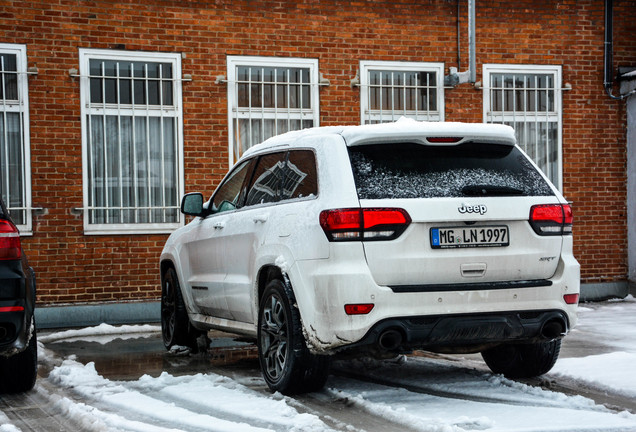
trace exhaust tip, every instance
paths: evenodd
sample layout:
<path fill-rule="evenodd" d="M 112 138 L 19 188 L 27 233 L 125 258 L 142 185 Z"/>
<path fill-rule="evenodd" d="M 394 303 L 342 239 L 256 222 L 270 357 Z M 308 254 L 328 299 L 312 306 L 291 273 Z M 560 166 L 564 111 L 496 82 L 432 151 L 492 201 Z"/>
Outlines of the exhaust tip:
<path fill-rule="evenodd" d="M 565 324 L 560 320 L 551 320 L 544 324 L 541 330 L 541 337 L 551 340 L 557 338 L 561 336 L 565 333 Z"/>
<path fill-rule="evenodd" d="M 398 348 L 402 342 L 402 335 L 400 331 L 395 329 L 388 329 L 381 333 L 378 339 L 378 344 L 381 349 L 385 350 L 390 351 L 394 350 Z"/>

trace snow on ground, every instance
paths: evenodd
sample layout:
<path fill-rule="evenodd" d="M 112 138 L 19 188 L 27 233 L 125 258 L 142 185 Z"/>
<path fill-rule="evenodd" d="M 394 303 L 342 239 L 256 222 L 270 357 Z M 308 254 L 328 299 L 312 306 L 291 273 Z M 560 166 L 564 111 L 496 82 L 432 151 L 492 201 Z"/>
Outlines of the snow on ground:
<path fill-rule="evenodd" d="M 93 363 L 83 364 L 69 358 L 51 372 L 48 380 L 60 387 L 71 390 L 84 403 L 74 403 L 66 397 L 63 408 L 68 410 L 70 415 L 85 418 L 85 422 L 98 421 L 105 427 L 136 431 L 155 430 L 156 425 L 166 428 L 182 428 L 186 430 L 209 431 L 234 431 L 257 432 L 273 430 L 298 431 L 324 431 L 329 429 L 315 415 L 299 413 L 280 397 L 259 394 L 228 378 L 211 373 L 177 377 L 164 373 L 156 378 L 145 375 L 137 381 L 111 381 L 100 376 L 96 371 Z"/>
<path fill-rule="evenodd" d="M 636 364 L 636 299 L 630 295 L 624 300 L 607 302 L 600 307 L 596 305 L 583 305 L 579 309 L 579 323 L 569 337 L 585 337 L 592 338 L 612 352 L 578 358 L 560 358 L 549 375 L 570 377 L 591 387 L 604 389 L 608 392 L 636 398 L 636 374 L 633 369 Z"/>
<path fill-rule="evenodd" d="M 0 411 L 0 432 L 20 432 L 20 430 L 10 423 L 9 419 L 7 418 L 5 414 Z"/>
<path fill-rule="evenodd" d="M 156 325 L 130 325 L 114 326 L 103 323 L 98 326 L 67 330 L 43 335 L 38 335 L 38 340 L 43 343 L 52 343 L 60 340 L 71 341 L 83 340 L 89 342 L 97 342 L 102 344 L 106 344 L 114 339 L 131 339 L 149 336 L 153 332 L 157 332 L 161 331 L 161 327 Z"/>
<path fill-rule="evenodd" d="M 397 427 L 428 432 L 465 432 L 470 431 L 511 432 L 636 431 L 636 416 L 627 412 L 616 413 L 582 396 L 571 396 L 509 380 L 474 367 L 474 360 L 410 356 L 404 361 L 351 361 L 338 363 L 339 374 L 330 378 L 324 391 L 301 398 L 291 398 L 265 391 L 264 382 L 256 370 L 230 377 L 211 372 L 176 376 L 164 372 L 157 377 L 146 375 L 134 381 L 116 381 L 100 376 L 93 363 L 82 364 L 73 356 L 61 360 L 55 356 L 55 342 L 68 339 L 97 341 L 105 343 L 116 338 L 144 337 L 160 330 L 157 326 L 102 326 L 49 334 L 40 336 L 40 361 L 53 367 L 49 376 L 37 383 L 36 392 L 52 391 L 49 398 L 53 407 L 87 431 L 295 431 L 324 432 L 333 430 L 360 431 L 355 420 L 334 419 L 305 405 L 306 398 L 341 407 L 350 413 L 348 419 L 364 416 L 379 416 Z M 565 377 L 612 392 L 636 397 L 636 374 L 630 372 L 636 362 L 636 299 L 630 297 L 623 301 L 581 306 L 579 325 L 570 336 L 576 340 L 588 338 L 603 342 L 607 352 L 579 358 L 561 358 L 550 374 L 553 378 Z M 0 410 L 0 432 L 19 431 Z"/>

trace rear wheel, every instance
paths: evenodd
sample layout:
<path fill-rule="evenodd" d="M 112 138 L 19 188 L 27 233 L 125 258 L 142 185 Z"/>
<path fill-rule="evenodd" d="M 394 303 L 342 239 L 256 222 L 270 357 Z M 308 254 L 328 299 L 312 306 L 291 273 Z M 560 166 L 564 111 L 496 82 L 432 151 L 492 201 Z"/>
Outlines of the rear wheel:
<path fill-rule="evenodd" d="M 482 352 L 482 356 L 489 368 L 495 373 L 502 374 L 508 378 L 526 378 L 535 377 L 546 373 L 553 367 L 557 360 L 560 352 L 561 343 L 561 339 L 556 339 L 551 341 L 529 344 L 506 344 L 495 347 Z"/>
<path fill-rule="evenodd" d="M 0 357 L 0 393 L 13 393 L 24 392 L 30 390 L 34 387 L 37 376 L 37 339 L 35 325 L 32 323 L 32 335 L 27 348 L 23 351 L 8 358 Z"/>
<path fill-rule="evenodd" d="M 278 391 L 284 394 L 294 394 L 319 390 L 323 387 L 328 377 L 330 360 L 327 356 L 313 355 L 307 348 L 302 331 L 299 312 L 297 307 L 292 306 L 293 293 L 281 280 L 273 280 L 267 286 L 261 299 L 259 309 L 257 342 L 259 360 L 264 379 L 272 391 Z"/>
<path fill-rule="evenodd" d="M 197 338 L 204 333 L 194 328 L 190 323 L 185 306 L 176 272 L 173 268 L 169 268 L 165 273 L 162 282 L 161 311 L 161 322 L 163 342 L 167 350 L 176 345 L 188 347 L 194 352 L 198 352 L 198 347 Z"/>

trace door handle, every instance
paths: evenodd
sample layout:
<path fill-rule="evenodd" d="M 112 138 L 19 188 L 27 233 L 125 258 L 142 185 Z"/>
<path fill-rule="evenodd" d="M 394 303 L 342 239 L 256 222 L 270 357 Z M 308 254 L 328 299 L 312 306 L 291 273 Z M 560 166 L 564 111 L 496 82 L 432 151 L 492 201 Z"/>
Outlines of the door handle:
<path fill-rule="evenodd" d="M 268 219 L 268 214 L 260 214 L 262 215 L 257 215 L 253 217 L 253 222 L 256 223 L 265 223 Z"/>

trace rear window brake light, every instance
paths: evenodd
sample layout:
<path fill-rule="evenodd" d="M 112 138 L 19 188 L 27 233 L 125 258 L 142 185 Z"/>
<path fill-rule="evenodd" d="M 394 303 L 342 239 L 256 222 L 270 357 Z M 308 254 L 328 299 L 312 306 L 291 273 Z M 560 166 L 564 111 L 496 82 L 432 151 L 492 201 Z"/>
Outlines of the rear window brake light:
<path fill-rule="evenodd" d="M 537 234 L 546 236 L 553 235 L 566 235 L 572 233 L 573 215 L 571 206 L 568 204 L 544 204 L 542 205 L 535 205 L 531 207 L 529 221 L 533 229 Z"/>
<path fill-rule="evenodd" d="M 464 138 L 462 137 L 440 136 L 442 137 L 428 137 L 426 138 L 429 143 L 457 143 L 459 142 Z"/>
<path fill-rule="evenodd" d="M 329 241 L 363 241 L 391 240 L 400 236 L 411 222 L 411 218 L 405 210 L 398 208 L 347 208 L 343 209 L 323 210 L 320 215 L 320 224 Z"/>

